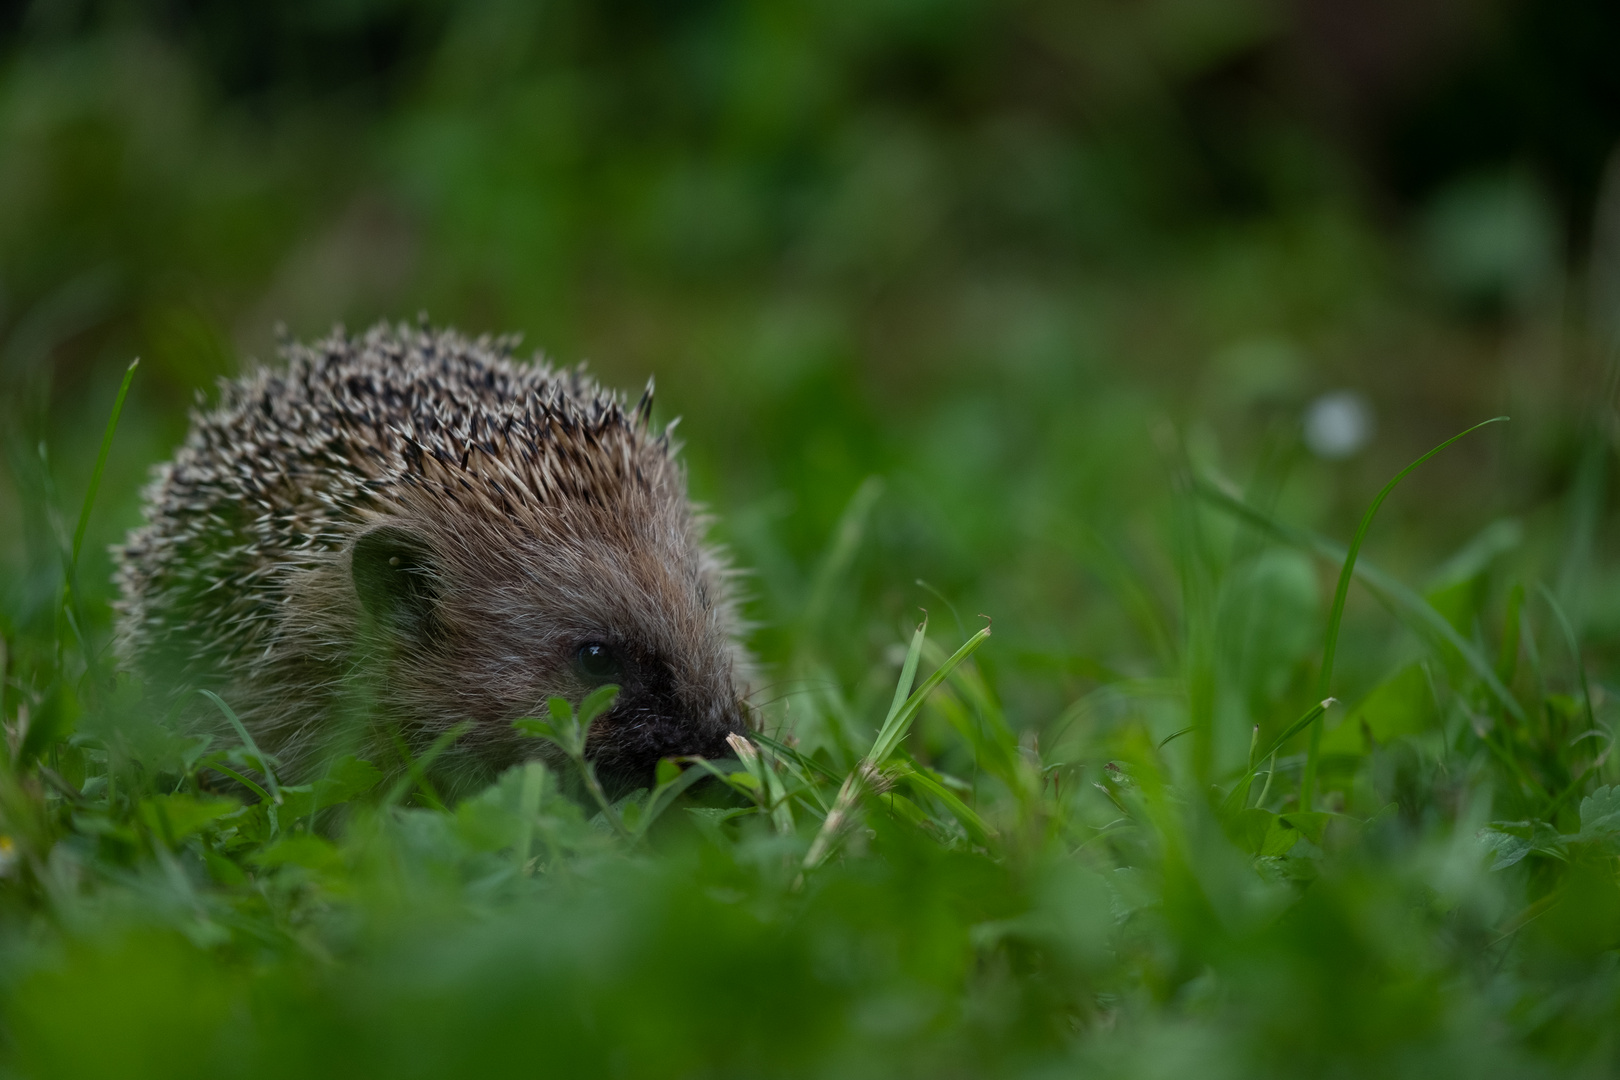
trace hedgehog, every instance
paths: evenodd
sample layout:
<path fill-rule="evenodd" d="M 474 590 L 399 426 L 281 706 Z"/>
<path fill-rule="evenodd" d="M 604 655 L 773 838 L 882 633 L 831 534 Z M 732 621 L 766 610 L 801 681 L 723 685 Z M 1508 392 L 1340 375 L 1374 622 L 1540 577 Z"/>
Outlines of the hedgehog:
<path fill-rule="evenodd" d="M 704 539 L 709 519 L 690 502 L 669 429 L 653 430 L 652 383 L 633 406 L 577 369 L 555 369 L 538 353 L 528 365 L 513 360 L 516 338 L 469 337 L 420 322 L 282 346 L 283 363 L 222 382 L 218 406 L 195 408 L 186 440 L 170 461 L 157 467 L 144 497 L 144 521 L 116 551 L 117 648 L 122 664 L 195 726 L 226 723 L 203 689 L 217 693 L 288 778 L 311 778 L 322 760 L 341 751 L 367 754 L 399 766 L 459 725 L 463 729 L 436 761 L 434 773 L 463 791 L 526 758 L 556 758 L 556 748 L 515 731 L 515 719 L 544 714 L 552 696 L 576 702 L 604 683 L 621 688 L 611 708 L 592 725 L 585 749 L 605 787 L 621 793 L 649 783 L 661 758 L 728 756 L 728 739 L 748 732 L 750 671 L 728 560 Z"/>

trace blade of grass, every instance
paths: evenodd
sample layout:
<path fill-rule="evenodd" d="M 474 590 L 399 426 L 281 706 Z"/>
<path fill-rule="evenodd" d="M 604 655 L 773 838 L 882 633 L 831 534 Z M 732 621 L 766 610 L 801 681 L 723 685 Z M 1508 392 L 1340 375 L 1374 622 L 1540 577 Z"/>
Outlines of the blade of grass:
<path fill-rule="evenodd" d="M 841 781 L 842 777 L 831 769 L 794 748 L 769 736 L 757 732 L 750 735 L 753 740 L 768 747 L 775 753 L 791 760 L 802 768 L 814 772 L 831 781 Z"/>
<path fill-rule="evenodd" d="M 1566 644 L 1577 672 L 1587 725 L 1589 731 L 1597 727 L 1584 663 L 1573 626 L 1553 593 L 1543 585 L 1538 585 L 1538 589 L 1559 623 L 1565 638 Z"/>
<path fill-rule="evenodd" d="M 1525 594 L 1524 585 L 1517 581 L 1510 590 L 1503 622 L 1503 629 L 1495 672 L 1499 680 L 1505 685 L 1511 683 L 1516 673 L 1521 635 L 1521 615 Z"/>
<path fill-rule="evenodd" d="M 897 711 L 892 711 L 867 758 L 875 765 L 881 765 L 905 736 L 911 723 L 924 700 L 942 682 L 990 636 L 992 629 L 988 626 L 976 633 L 909 695 Z M 920 650 L 921 640 L 915 640 L 914 645 Z"/>
<path fill-rule="evenodd" d="M 260 750 L 253 738 L 232 708 L 214 691 L 199 688 L 198 693 L 213 702 L 232 726 L 245 747 L 253 756 L 266 779 L 273 801 L 279 803 L 281 797 L 278 783 L 266 757 Z"/>
<path fill-rule="evenodd" d="M 937 687 L 990 636 L 991 628 L 987 626 L 974 635 L 907 697 L 897 710 L 892 708 L 870 752 L 845 779 L 832 808 L 825 818 L 804 859 L 796 887 L 803 882 L 803 873 L 814 868 L 830 853 L 861 790 L 881 780 L 880 767 L 904 737 L 922 702 Z M 923 627 L 919 627 L 911 648 L 921 651 Z M 911 675 L 915 673 L 915 666 L 910 664 Z"/>
<path fill-rule="evenodd" d="M 708 775 L 703 769 L 688 767 L 674 780 L 658 785 L 650 795 L 644 811 L 633 832 L 633 840 L 639 842 L 645 837 L 651 827 L 685 790 Z"/>
<path fill-rule="evenodd" d="M 1316 696 L 1324 700 L 1329 696 L 1337 644 L 1346 598 L 1360 548 L 1381 505 L 1403 479 L 1440 452 L 1474 431 L 1491 424 L 1508 420 L 1507 416 L 1498 416 L 1474 425 L 1439 444 L 1412 462 L 1388 481 L 1371 502 L 1351 540 L 1338 581 L 1326 629 L 1322 663 Z M 1315 781 L 1320 753 L 1321 727 L 1312 728 L 1300 793 L 1300 807 L 1306 811 L 1312 810 Z"/>
<path fill-rule="evenodd" d="M 1458 655 L 1510 716 L 1522 723 L 1526 718 L 1523 707 L 1498 678 L 1491 664 L 1427 601 L 1393 577 L 1363 560 L 1357 560 L 1354 576 L 1399 617 L 1433 642 L 1442 643 Z M 1200 495 L 1244 523 L 1270 536 L 1276 541 L 1313 554 L 1331 563 L 1343 563 L 1346 553 L 1344 548 L 1317 534 L 1281 522 L 1247 504 L 1207 478 L 1199 478 L 1197 484 Z"/>
<path fill-rule="evenodd" d="M 215 760 L 199 763 L 205 768 L 220 772 L 241 784 L 254 793 L 265 803 L 273 805 L 273 800 L 267 791 L 258 784 L 247 777 L 219 761 Z"/>
<path fill-rule="evenodd" d="M 854 559 L 864 535 L 867 520 L 885 485 L 880 477 L 870 475 L 857 488 L 840 519 L 831 545 L 816 574 L 804 612 L 803 623 L 806 634 L 813 635 L 823 619 L 835 585 L 848 570 Z"/>
<path fill-rule="evenodd" d="M 1313 706 L 1280 734 L 1257 756 L 1252 756 L 1248 768 L 1228 794 L 1221 807 L 1222 814 L 1230 814 L 1244 808 L 1251 780 L 1257 771 L 1260 763 L 1270 758 L 1289 740 L 1313 724 L 1335 703 L 1337 699 L 1327 698 Z"/>
<path fill-rule="evenodd" d="M 105 428 L 96 461 L 82 505 L 72 541 L 71 554 L 71 565 L 75 572 L 94 501 L 96 497 L 122 410 L 140 359 L 136 356 L 126 369 Z"/>
<path fill-rule="evenodd" d="M 934 797 L 961 823 L 975 842 L 983 847 L 989 847 L 997 833 L 970 807 L 922 768 L 907 764 L 898 776 L 915 788 Z"/>
<path fill-rule="evenodd" d="M 894 742 L 894 729 L 913 687 L 928 623 L 926 611 L 923 621 L 916 627 L 903 662 L 901 672 L 891 704 L 874 743 L 874 749 Z"/>
<path fill-rule="evenodd" d="M 382 806 L 393 806 L 402 800 L 413 785 L 424 786 L 424 794 L 443 809 L 442 802 L 426 783 L 426 771 L 436 759 L 473 726 L 471 721 L 463 721 L 439 735 L 424 753 L 414 759 L 406 759 L 407 772 L 405 776 L 399 778 L 382 799 Z"/>
<path fill-rule="evenodd" d="M 269 789 L 269 796 L 266 800 L 268 817 L 272 836 L 279 834 L 279 821 L 277 809 L 282 800 L 278 783 L 269 762 L 232 708 L 214 691 L 199 688 L 198 693 L 212 701 L 228 720 L 264 775 Z M 255 785 L 249 785 L 256 790 L 263 796 L 263 791 Z"/>

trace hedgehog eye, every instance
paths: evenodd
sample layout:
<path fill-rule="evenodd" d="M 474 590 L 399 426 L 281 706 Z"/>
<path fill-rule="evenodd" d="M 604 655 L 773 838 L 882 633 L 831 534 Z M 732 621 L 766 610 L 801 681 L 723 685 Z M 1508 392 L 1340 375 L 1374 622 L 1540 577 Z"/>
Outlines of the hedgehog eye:
<path fill-rule="evenodd" d="M 618 680 L 622 674 L 622 665 L 615 651 L 604 643 L 592 641 L 581 645 L 576 652 L 576 664 L 581 674 L 588 680 L 598 683 L 606 683 Z"/>

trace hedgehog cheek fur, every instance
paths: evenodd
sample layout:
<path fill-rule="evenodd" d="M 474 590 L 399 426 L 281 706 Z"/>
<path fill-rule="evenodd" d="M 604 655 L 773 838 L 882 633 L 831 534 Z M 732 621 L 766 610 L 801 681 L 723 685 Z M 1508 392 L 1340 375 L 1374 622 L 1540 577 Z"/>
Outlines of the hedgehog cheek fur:
<path fill-rule="evenodd" d="M 533 755 L 556 758 L 550 746 L 515 735 L 510 722 L 519 716 L 544 714 L 548 697 L 561 696 L 575 702 L 605 681 L 621 686 L 615 706 L 594 723 L 586 748 L 606 788 L 617 794 L 650 785 L 657 762 L 664 757 L 728 756 L 727 735 L 746 731 L 746 715 L 734 684 L 735 646 L 705 602 L 702 577 L 679 543 L 663 551 L 651 536 L 617 538 L 603 521 L 590 528 L 591 544 L 565 535 L 481 540 L 449 536 L 432 520 L 409 524 L 395 520 L 369 527 L 355 539 L 349 562 L 380 717 L 397 716 L 425 740 L 463 717 L 474 722 L 444 763 L 453 787 L 481 782 L 506 765 Z M 584 669 L 580 656 L 587 647 L 610 667 L 594 672 Z"/>

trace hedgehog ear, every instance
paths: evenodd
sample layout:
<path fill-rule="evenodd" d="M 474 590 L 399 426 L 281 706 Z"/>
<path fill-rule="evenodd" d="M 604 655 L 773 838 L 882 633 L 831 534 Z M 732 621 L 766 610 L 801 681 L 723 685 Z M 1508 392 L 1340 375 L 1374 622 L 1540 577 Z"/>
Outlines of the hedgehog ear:
<path fill-rule="evenodd" d="M 418 532 L 396 525 L 380 525 L 362 534 L 356 541 L 352 553 L 352 578 L 363 608 L 376 623 L 404 637 L 421 640 L 433 635 L 438 597 L 437 576 L 432 547 Z"/>

